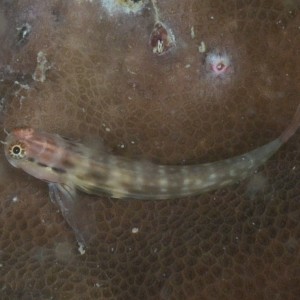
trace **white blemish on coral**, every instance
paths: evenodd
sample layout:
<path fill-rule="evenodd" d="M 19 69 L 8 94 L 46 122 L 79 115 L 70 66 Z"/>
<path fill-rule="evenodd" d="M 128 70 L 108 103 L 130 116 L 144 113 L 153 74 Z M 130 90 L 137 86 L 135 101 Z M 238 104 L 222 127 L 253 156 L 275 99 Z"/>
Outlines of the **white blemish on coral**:
<path fill-rule="evenodd" d="M 18 81 L 14 81 L 14 84 L 19 86 L 21 88 L 18 88 L 15 92 L 15 96 L 18 97 L 19 97 L 20 105 L 20 109 L 22 108 L 22 104 L 23 102 L 26 98 L 25 96 L 21 95 L 20 95 L 23 91 L 23 90 L 27 91 L 31 89 L 30 88 L 29 85 L 25 84 L 22 84 Z"/>
<path fill-rule="evenodd" d="M 44 82 L 46 79 L 46 73 L 51 67 L 46 57 L 46 55 L 43 51 L 39 51 L 37 55 L 37 65 L 34 73 L 32 76 L 32 78 L 36 81 L 40 82 Z"/>
<path fill-rule="evenodd" d="M 84 255 L 86 251 L 85 252 L 84 245 L 82 243 L 78 242 L 79 247 L 78 248 L 79 253 L 82 255 Z"/>
<path fill-rule="evenodd" d="M 19 201 L 18 197 L 16 196 L 15 195 L 12 199 L 12 203 L 13 202 L 15 203 Z"/>
<path fill-rule="evenodd" d="M 18 90 L 15 94 L 16 96 L 18 92 L 22 89 L 29 90 L 30 89 L 29 85 L 25 84 L 22 84 L 18 81 L 14 81 L 14 85 L 15 84 L 20 86 L 20 90 Z"/>
<path fill-rule="evenodd" d="M 199 53 L 205 53 L 206 51 L 206 46 L 204 42 L 205 41 L 201 41 L 199 47 L 198 45 L 198 49 Z"/>
<path fill-rule="evenodd" d="M 132 0 L 101 0 L 102 4 L 102 5 L 111 16 L 115 14 L 122 13 L 130 14 L 131 13 L 135 14 L 141 12 L 148 2 L 148 0 L 142 0 L 138 2 L 136 2 Z"/>
<path fill-rule="evenodd" d="M 134 235 L 135 234 L 139 232 L 139 228 L 137 227 L 133 227 L 131 231 Z"/>
<path fill-rule="evenodd" d="M 194 39 L 195 37 L 194 25 L 193 27 L 192 25 L 191 30 L 191 38 Z"/>
<path fill-rule="evenodd" d="M 26 23 L 25 24 L 21 26 L 16 28 L 22 35 L 21 38 L 22 39 L 26 38 L 29 34 L 31 30 L 31 28 L 32 28 L 30 24 Z"/>
<path fill-rule="evenodd" d="M 110 132 L 112 130 L 108 127 L 107 126 L 104 122 L 102 125 L 103 129 L 104 128 L 106 132 Z"/>

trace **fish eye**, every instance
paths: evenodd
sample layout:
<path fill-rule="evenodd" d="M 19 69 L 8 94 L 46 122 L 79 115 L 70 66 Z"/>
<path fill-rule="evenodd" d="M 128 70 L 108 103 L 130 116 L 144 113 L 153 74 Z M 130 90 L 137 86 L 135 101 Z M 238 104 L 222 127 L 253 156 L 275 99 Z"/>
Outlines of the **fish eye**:
<path fill-rule="evenodd" d="M 16 159 L 21 159 L 25 157 L 26 153 L 24 144 L 20 143 L 16 143 L 12 145 L 11 145 L 9 149 L 9 153 L 11 156 L 12 157 Z"/>

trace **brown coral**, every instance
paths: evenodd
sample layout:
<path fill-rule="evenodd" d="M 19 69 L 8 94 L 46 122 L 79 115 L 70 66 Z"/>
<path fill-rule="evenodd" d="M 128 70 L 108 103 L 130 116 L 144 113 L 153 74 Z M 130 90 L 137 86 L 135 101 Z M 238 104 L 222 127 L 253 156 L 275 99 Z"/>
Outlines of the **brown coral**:
<path fill-rule="evenodd" d="M 162 56 L 154 55 L 148 41 L 154 24 L 151 5 L 138 14 L 110 15 L 103 9 L 100 1 L 26 1 L 3 1 L 0 11 L 0 61 L 1 121 L 7 130 L 19 125 L 29 125 L 77 139 L 100 137 L 118 154 L 151 159 L 164 163 L 189 163 L 213 161 L 245 152 L 277 137 L 287 125 L 299 101 L 300 90 L 299 39 L 300 6 L 296 1 L 195 1 L 161 1 L 157 3 L 162 21 L 167 23 L 176 37 L 176 48 Z M 299 294 L 299 247 L 300 189 L 299 152 L 300 138 L 298 133 L 252 178 L 235 186 L 192 198 L 160 202 L 117 200 L 79 195 L 77 217 L 89 234 L 90 246 L 83 255 L 79 254 L 73 233 L 48 198 L 47 185 L 9 166 L 1 153 L 0 181 L 0 299 L 297 299 Z M 234 70 L 229 81 L 206 76 L 205 55 L 197 50 L 202 40 L 208 52 L 223 48 L 232 60 Z M 43 81 L 35 80 L 34 73 L 42 70 Z M 39 63 L 39 52 L 46 63 L 46 70 Z M 190 36 L 192 26 L 196 37 Z"/>

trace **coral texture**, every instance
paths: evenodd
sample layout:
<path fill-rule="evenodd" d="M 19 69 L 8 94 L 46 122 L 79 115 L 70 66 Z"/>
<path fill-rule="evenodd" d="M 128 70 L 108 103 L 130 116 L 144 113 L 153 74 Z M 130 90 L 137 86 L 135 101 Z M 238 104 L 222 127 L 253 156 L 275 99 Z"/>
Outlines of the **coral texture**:
<path fill-rule="evenodd" d="M 186 164 L 215 161 L 246 152 L 274 139 L 286 128 L 300 100 L 300 6 L 298 0 L 154 1 L 144 1 L 138 9 L 131 9 L 137 1 L 14 0 L 0 2 L 0 126 L 8 131 L 18 125 L 27 125 L 93 144 L 103 142 L 116 154 L 168 164 Z M 88 234 L 89 246 L 84 252 L 79 250 L 73 233 L 49 198 L 46 184 L 10 166 L 1 151 L 0 158 L 0 299 L 300 299 L 300 265 L 300 136 L 299 132 L 252 177 L 233 186 L 195 197 L 158 202 L 131 200 L 117 200 L 79 194 L 76 214 L 78 221 Z M 157 49 L 163 52 L 153 51 L 150 36 L 158 20 L 167 27 L 154 35 Z M 172 39 L 172 47 L 163 49 L 168 33 Z M 108 5 L 121 5 L 116 9 L 107 10 Z M 1 130 L 0 139 L 6 138 Z"/>

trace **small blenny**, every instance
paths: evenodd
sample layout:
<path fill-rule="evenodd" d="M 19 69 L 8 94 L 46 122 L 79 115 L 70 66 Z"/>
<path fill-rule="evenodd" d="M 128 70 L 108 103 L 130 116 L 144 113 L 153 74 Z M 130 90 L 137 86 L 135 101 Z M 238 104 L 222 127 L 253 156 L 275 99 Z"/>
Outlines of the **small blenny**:
<path fill-rule="evenodd" d="M 10 164 L 41 180 L 48 182 L 51 200 L 59 205 L 63 215 L 75 232 L 78 242 L 84 243 L 84 239 L 72 214 L 76 190 L 91 194 L 101 195 L 106 194 L 114 198 L 124 198 L 146 200 L 155 200 L 170 199 L 195 195 L 232 184 L 244 179 L 252 174 L 276 152 L 296 131 L 300 125 L 300 104 L 291 123 L 283 133 L 276 139 L 256 149 L 239 156 L 215 162 L 196 165 L 160 165 L 149 162 L 130 159 L 110 154 L 102 148 L 95 154 L 95 150 L 79 143 L 55 134 L 51 134 L 27 127 L 14 129 L 8 135 L 5 142 L 5 155 Z"/>

